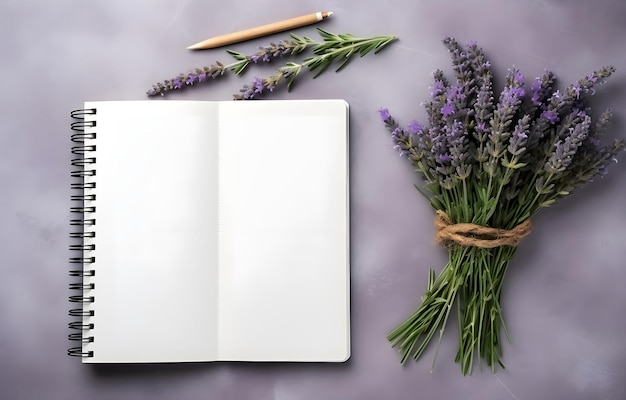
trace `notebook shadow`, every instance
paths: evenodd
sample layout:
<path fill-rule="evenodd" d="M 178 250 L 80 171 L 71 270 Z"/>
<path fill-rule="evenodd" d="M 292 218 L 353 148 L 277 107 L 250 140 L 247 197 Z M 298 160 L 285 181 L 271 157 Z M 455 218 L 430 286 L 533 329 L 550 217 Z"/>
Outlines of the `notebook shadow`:
<path fill-rule="evenodd" d="M 204 374 L 212 372 L 221 372 L 226 370 L 248 375 L 270 376 L 279 375 L 283 376 L 314 373 L 318 376 L 350 370 L 352 363 L 350 359 L 345 362 L 337 363 L 309 362 L 305 363 L 291 362 L 231 362 L 227 361 L 188 363 L 154 363 L 110 364 L 90 364 L 90 372 L 96 379 L 122 379 L 132 377 L 160 378 L 158 377 L 197 374 Z"/>

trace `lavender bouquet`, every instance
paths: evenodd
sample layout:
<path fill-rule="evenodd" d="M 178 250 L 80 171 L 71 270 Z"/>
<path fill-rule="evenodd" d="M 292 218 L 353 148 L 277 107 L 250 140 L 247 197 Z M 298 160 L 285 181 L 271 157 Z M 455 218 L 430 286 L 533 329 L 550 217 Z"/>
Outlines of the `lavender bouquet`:
<path fill-rule="evenodd" d="M 438 276 L 432 269 L 429 273 L 428 285 L 418 310 L 388 335 L 388 340 L 401 351 L 403 364 L 410 356 L 417 360 L 437 332 L 440 340 L 455 302 L 459 324 L 459 347 L 456 358 L 464 374 L 470 374 L 477 353 L 494 372 L 497 365 L 503 367 L 501 331 L 508 337 L 500 301 L 502 287 L 507 268 L 515 253 L 516 246 L 531 230 L 531 220 L 539 210 L 570 194 L 575 189 L 606 173 L 606 168 L 624 147 L 623 139 L 604 146 L 600 142 L 611 116 L 611 110 L 606 110 L 594 125 L 585 99 L 594 92 L 594 88 L 615 71 L 613 67 L 601 68 L 562 90 L 555 89 L 555 75 L 548 71 L 533 81 L 527 89 L 524 76 L 518 69 L 510 69 L 506 75 L 503 89 L 498 97 L 494 92 L 491 65 L 474 41 L 464 48 L 453 37 L 443 40 L 451 55 L 455 81 L 449 82 L 441 70 L 435 71 L 431 100 L 425 103 L 429 126 L 413 121 L 404 126 L 399 125 L 386 108 L 379 111 L 397 150 L 408 159 L 424 182 L 416 186 L 436 211 L 436 240 L 447 245 L 449 260 Z"/>

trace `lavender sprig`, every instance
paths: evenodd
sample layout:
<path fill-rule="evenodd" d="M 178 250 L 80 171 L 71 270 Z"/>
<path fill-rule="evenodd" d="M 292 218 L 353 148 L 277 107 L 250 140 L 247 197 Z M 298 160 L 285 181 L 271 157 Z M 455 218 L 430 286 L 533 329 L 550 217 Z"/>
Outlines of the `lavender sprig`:
<path fill-rule="evenodd" d="M 226 52 L 233 56 L 237 61 L 226 65 L 218 61 L 212 65 L 199 68 L 185 74 L 180 74 L 176 77 L 170 80 L 166 80 L 155 84 L 152 89 L 147 92 L 148 96 L 164 95 L 169 92 L 175 90 L 180 90 L 198 83 L 209 82 L 209 78 L 212 80 L 223 75 L 229 70 L 237 75 L 242 74 L 251 63 L 269 63 L 284 56 L 295 55 L 302 52 L 308 47 L 319 44 L 310 39 L 291 34 L 292 40 L 284 40 L 277 43 L 271 43 L 269 46 L 259 47 L 259 51 L 248 56 L 230 49 Z"/>

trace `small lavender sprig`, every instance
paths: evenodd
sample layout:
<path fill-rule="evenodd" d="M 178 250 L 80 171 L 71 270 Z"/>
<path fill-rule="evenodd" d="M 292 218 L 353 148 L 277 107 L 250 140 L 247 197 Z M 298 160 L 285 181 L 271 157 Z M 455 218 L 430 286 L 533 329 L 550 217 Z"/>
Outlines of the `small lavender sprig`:
<path fill-rule="evenodd" d="M 247 66 L 253 63 L 269 63 L 284 56 L 295 55 L 302 52 L 308 47 L 318 44 L 310 39 L 291 34 L 292 40 L 284 40 L 277 43 L 272 43 L 268 46 L 258 47 L 259 51 L 251 55 L 247 55 L 231 50 L 227 50 L 228 54 L 232 55 L 237 61 L 226 65 L 218 61 L 212 65 L 199 68 L 185 74 L 180 74 L 176 77 L 170 80 L 166 80 L 155 84 L 152 89 L 147 92 L 148 96 L 164 95 L 169 92 L 175 90 L 181 90 L 192 85 L 209 81 L 223 75 L 229 70 L 238 75 L 243 73 Z"/>
<path fill-rule="evenodd" d="M 381 51 L 384 47 L 397 38 L 396 36 L 377 36 L 366 38 L 359 38 L 349 34 L 333 34 L 318 28 L 319 33 L 324 41 L 320 43 L 314 42 L 307 38 L 309 44 L 316 44 L 311 50 L 315 56 L 307 58 L 301 63 L 289 62 L 284 66 L 278 69 L 278 74 L 263 79 L 257 78 L 250 84 L 244 86 L 239 93 L 234 95 L 234 100 L 246 100 L 255 98 L 264 93 L 273 92 L 277 87 L 285 82 L 289 91 L 295 79 L 305 69 L 315 73 L 314 78 L 322 74 L 335 60 L 340 61 L 336 73 L 344 68 L 351 59 L 353 55 L 358 54 L 362 57 L 372 51 L 376 54 Z"/>

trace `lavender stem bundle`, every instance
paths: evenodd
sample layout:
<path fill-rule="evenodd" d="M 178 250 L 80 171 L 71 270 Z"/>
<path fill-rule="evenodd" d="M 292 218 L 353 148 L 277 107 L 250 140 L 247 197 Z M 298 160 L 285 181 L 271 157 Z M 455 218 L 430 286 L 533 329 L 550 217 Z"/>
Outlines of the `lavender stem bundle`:
<path fill-rule="evenodd" d="M 202 83 L 207 83 L 224 75 L 229 71 L 237 75 L 242 74 L 250 64 L 263 63 L 268 63 L 285 56 L 294 56 L 301 53 L 310 48 L 314 56 L 305 59 L 302 63 L 289 62 L 278 70 L 278 74 L 265 79 L 255 78 L 251 85 L 245 85 L 238 94 L 233 95 L 235 100 L 245 100 L 254 98 L 265 92 L 272 92 L 280 85 L 285 83 L 289 91 L 295 79 L 303 70 L 309 70 L 315 72 L 314 78 L 322 73 L 335 61 L 339 61 L 338 71 L 345 67 L 355 54 L 364 56 L 372 51 L 376 54 L 395 39 L 395 36 L 375 36 L 367 38 L 360 38 L 350 34 L 333 34 L 318 28 L 319 35 L 324 39 L 320 42 L 309 38 L 291 34 L 290 39 L 281 41 L 277 44 L 272 43 L 268 46 L 262 47 L 255 54 L 247 55 L 231 50 L 226 51 L 237 60 L 227 65 L 218 61 L 214 64 L 197 69 L 185 74 L 180 74 L 174 78 L 156 83 L 146 94 L 150 96 L 163 96 L 172 91 L 180 90 Z"/>
<path fill-rule="evenodd" d="M 397 123 L 386 108 L 379 111 L 396 149 L 405 156 L 423 179 L 423 184 L 416 186 L 436 210 L 437 239 L 447 245 L 449 260 L 438 276 L 431 270 L 420 308 L 388 335 L 388 341 L 400 350 L 402 364 L 410 357 L 418 360 L 434 336 L 441 338 L 452 309 L 456 304 L 459 327 L 459 347 L 456 358 L 464 374 L 471 374 L 476 355 L 494 370 L 499 365 L 503 368 L 501 332 L 508 337 L 500 300 L 503 282 L 519 241 L 530 232 L 530 222 L 540 209 L 550 206 L 579 187 L 606 173 L 607 167 L 625 147 L 623 139 L 604 146 L 600 142 L 611 116 L 611 110 L 605 111 L 594 125 L 586 101 L 595 88 L 614 72 L 614 67 L 601 68 L 561 91 L 556 89 L 554 73 L 547 71 L 527 87 L 524 75 L 517 69 L 510 69 L 506 75 L 503 89 L 498 96 L 494 91 L 491 64 L 474 41 L 464 48 L 453 37 L 443 40 L 451 55 L 455 79 L 451 83 L 440 70 L 435 71 L 431 100 L 425 104 L 428 117 L 428 127 L 413 121 L 405 127 Z"/>

